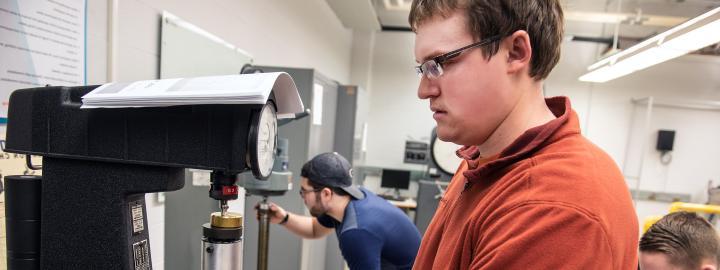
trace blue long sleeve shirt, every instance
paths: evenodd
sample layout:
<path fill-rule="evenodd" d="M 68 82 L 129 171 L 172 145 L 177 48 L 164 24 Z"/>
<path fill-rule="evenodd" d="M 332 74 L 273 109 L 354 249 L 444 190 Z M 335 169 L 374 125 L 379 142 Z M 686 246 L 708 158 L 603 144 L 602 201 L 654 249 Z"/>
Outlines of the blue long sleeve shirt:
<path fill-rule="evenodd" d="M 365 198 L 358 200 L 352 199 L 345 209 L 343 221 L 339 222 L 328 215 L 318 216 L 318 222 L 326 227 L 335 229 L 342 254 L 351 270 L 368 270 L 385 268 L 406 269 L 411 269 L 420 244 L 421 237 L 418 230 L 405 213 L 385 200 L 361 187 L 361 191 L 365 194 Z"/>

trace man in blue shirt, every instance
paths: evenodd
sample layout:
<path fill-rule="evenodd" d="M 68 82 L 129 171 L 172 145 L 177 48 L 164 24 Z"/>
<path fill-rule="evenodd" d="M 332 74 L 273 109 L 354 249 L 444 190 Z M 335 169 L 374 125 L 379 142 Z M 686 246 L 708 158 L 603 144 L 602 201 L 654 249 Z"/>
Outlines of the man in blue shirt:
<path fill-rule="evenodd" d="M 342 254 L 351 269 L 411 269 L 420 244 L 420 235 L 418 230 L 401 210 L 368 190 L 352 185 L 352 169 L 348 161 L 337 153 L 323 153 L 302 165 L 300 195 L 313 218 L 288 212 L 274 204 L 270 205 L 270 222 L 283 225 L 290 231 L 302 237 L 311 239 L 325 236 L 335 229 Z"/>

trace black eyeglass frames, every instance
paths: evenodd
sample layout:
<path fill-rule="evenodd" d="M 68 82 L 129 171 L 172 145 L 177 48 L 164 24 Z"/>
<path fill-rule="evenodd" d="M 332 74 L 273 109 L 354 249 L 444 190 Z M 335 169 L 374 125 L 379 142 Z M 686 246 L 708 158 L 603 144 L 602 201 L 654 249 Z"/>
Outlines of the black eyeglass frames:
<path fill-rule="evenodd" d="M 302 197 L 304 197 L 305 194 L 321 191 L 323 188 L 308 190 L 306 190 L 301 187 L 299 190 L 299 195 Z"/>
<path fill-rule="evenodd" d="M 470 49 L 479 47 L 487 45 L 499 40 L 501 36 L 497 35 L 482 40 L 480 41 L 463 47 L 435 57 L 425 62 L 420 65 L 415 67 L 416 72 L 419 77 L 426 76 L 430 79 L 435 79 L 439 77 L 443 74 L 443 70 L 442 66 L 443 62 L 449 60 L 458 56 L 465 51 Z"/>

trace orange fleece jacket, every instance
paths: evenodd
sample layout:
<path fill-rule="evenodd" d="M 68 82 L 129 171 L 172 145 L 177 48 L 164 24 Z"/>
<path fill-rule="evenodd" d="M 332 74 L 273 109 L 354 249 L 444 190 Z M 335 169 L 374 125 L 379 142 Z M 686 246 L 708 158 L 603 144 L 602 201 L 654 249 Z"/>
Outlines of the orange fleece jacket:
<path fill-rule="evenodd" d="M 457 154 L 465 159 L 453 178 L 423 238 L 414 266 L 416 270 L 435 269 L 637 269 L 638 223 L 629 192 L 623 177 L 613 160 L 603 151 L 581 135 L 577 118 L 566 97 L 546 98 L 546 103 L 557 118 L 543 125 L 528 130 L 492 160 L 482 160 L 475 146 L 461 148 Z"/>

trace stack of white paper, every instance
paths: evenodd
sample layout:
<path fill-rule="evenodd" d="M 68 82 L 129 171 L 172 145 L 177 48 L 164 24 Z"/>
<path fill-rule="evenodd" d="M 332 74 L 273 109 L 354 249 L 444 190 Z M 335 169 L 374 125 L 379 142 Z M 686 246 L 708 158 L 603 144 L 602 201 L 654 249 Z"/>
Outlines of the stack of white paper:
<path fill-rule="evenodd" d="M 292 114 L 302 112 L 304 108 L 293 80 L 287 73 L 281 72 L 265 73 L 204 77 L 140 81 L 129 83 L 108 83 L 99 87 L 82 97 L 83 103 L 82 108 L 113 108 L 136 107 L 156 107 L 182 105 L 209 104 L 265 104 L 273 90 L 279 118 Z"/>

